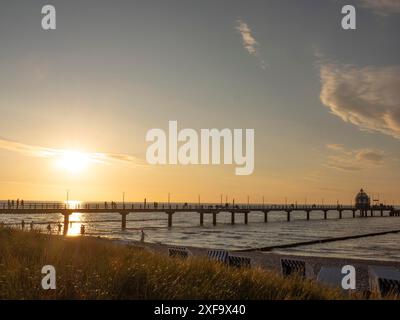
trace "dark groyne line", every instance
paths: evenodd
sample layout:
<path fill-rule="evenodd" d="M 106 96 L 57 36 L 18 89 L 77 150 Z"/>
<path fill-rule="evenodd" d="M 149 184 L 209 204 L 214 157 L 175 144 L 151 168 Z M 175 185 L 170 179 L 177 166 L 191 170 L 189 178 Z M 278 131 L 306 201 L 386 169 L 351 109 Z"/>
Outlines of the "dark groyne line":
<path fill-rule="evenodd" d="M 307 241 L 289 244 L 280 245 L 264 247 L 260 248 L 251 249 L 235 250 L 235 252 L 245 252 L 260 251 L 264 252 L 271 251 L 277 249 L 284 249 L 297 247 L 302 246 L 312 245 L 332 242 L 348 240 L 356 239 L 360 238 L 377 236 L 395 233 L 399 233 L 400 230 L 394 230 L 390 231 L 387 231 L 372 233 L 357 235 L 338 237 Z"/>

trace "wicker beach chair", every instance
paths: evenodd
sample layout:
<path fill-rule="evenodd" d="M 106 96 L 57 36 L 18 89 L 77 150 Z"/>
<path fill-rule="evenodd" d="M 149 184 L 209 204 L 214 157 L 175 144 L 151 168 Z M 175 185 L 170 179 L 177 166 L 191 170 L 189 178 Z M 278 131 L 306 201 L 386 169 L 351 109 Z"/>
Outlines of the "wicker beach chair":
<path fill-rule="evenodd" d="M 208 250 L 207 255 L 209 259 L 217 261 L 226 264 L 224 263 L 228 263 L 228 259 L 229 255 L 228 251 L 222 250 Z"/>
<path fill-rule="evenodd" d="M 191 252 L 185 247 L 172 247 L 168 248 L 169 257 L 176 257 L 185 259 L 191 256 Z"/>
<path fill-rule="evenodd" d="M 317 276 L 317 281 L 323 283 L 332 287 L 337 287 L 342 288 L 342 281 L 344 276 L 342 273 L 342 269 L 339 267 L 321 267 L 321 268 Z"/>
<path fill-rule="evenodd" d="M 229 255 L 228 258 L 228 265 L 232 267 L 242 268 L 243 267 L 251 267 L 251 258 L 239 256 Z"/>
<path fill-rule="evenodd" d="M 379 266 L 369 266 L 369 279 L 370 287 L 371 291 L 379 293 L 381 297 L 385 296 L 389 294 L 400 295 L 400 274 L 399 270 L 393 267 Z"/>
<path fill-rule="evenodd" d="M 280 259 L 282 275 L 284 276 L 297 275 L 303 277 L 307 276 L 306 275 L 306 268 L 305 261 L 301 260 L 285 259 Z"/>

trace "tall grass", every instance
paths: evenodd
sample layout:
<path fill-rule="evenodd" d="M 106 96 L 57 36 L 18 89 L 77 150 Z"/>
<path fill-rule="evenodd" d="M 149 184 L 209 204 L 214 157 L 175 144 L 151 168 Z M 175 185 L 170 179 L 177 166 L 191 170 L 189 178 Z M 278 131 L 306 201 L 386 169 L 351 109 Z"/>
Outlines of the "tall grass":
<path fill-rule="evenodd" d="M 187 260 L 175 259 L 134 247 L 124 246 L 89 238 L 65 238 L 45 235 L 34 232 L 23 232 L 0 227 L 0 299 L 341 299 L 350 297 L 338 291 L 324 287 L 310 281 L 294 277 L 285 279 L 275 273 L 256 268 L 248 269 L 230 268 L 202 258 L 192 258 Z M 44 265 L 53 265 L 57 273 L 57 290 L 43 290 L 41 286 L 42 275 L 41 270 Z"/>

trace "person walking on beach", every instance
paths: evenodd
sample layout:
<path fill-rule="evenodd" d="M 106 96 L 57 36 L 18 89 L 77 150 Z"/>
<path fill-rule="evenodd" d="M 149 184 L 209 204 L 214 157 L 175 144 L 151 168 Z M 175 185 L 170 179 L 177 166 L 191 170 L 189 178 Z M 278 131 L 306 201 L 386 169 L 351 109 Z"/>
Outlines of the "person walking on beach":
<path fill-rule="evenodd" d="M 47 226 L 47 230 L 50 235 L 51 233 L 51 226 L 49 223 Z"/>
<path fill-rule="evenodd" d="M 21 226 L 22 230 L 24 230 L 25 224 L 24 220 L 21 221 Z"/>
<path fill-rule="evenodd" d="M 81 235 L 84 235 L 85 233 L 85 227 L 82 223 L 80 230 Z"/>
<path fill-rule="evenodd" d="M 141 229 L 141 242 L 144 243 L 146 234 L 145 234 L 143 229 Z"/>

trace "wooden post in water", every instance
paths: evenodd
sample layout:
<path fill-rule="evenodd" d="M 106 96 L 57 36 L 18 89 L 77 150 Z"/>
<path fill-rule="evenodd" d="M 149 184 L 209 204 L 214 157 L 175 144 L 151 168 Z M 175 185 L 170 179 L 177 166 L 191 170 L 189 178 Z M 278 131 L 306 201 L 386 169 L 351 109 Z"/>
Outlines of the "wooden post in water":
<path fill-rule="evenodd" d="M 167 211 L 168 217 L 168 228 L 171 228 L 172 226 L 172 218 L 173 212 L 169 211 L 168 213 Z"/>
<path fill-rule="evenodd" d="M 126 219 L 127 213 L 123 212 L 119 213 L 121 214 L 121 230 L 124 231 L 126 230 Z"/>
<path fill-rule="evenodd" d="M 353 216 L 354 219 L 356 215 L 356 210 L 352 209 L 354 210 L 352 210 Z"/>
<path fill-rule="evenodd" d="M 324 210 L 324 218 L 326 221 L 327 217 L 327 210 Z"/>
<path fill-rule="evenodd" d="M 268 211 L 264 211 L 264 222 L 267 223 L 268 221 Z"/>
<path fill-rule="evenodd" d="M 306 212 L 307 216 L 307 220 L 310 220 L 310 210 L 307 210 Z"/>
<path fill-rule="evenodd" d="M 245 212 L 244 215 L 244 222 L 247 226 L 248 222 L 248 212 Z"/>
<path fill-rule="evenodd" d="M 204 213 L 201 212 L 200 215 L 200 226 L 203 226 L 204 224 Z"/>
<path fill-rule="evenodd" d="M 62 213 L 64 217 L 64 222 L 63 235 L 67 235 L 69 227 L 69 217 L 71 213 L 67 212 L 63 213 Z"/>
<path fill-rule="evenodd" d="M 339 209 L 339 219 L 342 219 L 342 211 L 343 210 Z"/>
<path fill-rule="evenodd" d="M 287 214 L 287 221 L 290 222 L 291 218 L 290 214 L 292 213 L 288 210 L 287 212 L 286 210 Z"/>
<path fill-rule="evenodd" d="M 232 211 L 231 214 L 231 224 L 234 225 L 235 223 L 235 212 Z"/>
<path fill-rule="evenodd" d="M 213 225 L 215 226 L 217 222 L 217 213 L 215 212 L 213 212 Z"/>

